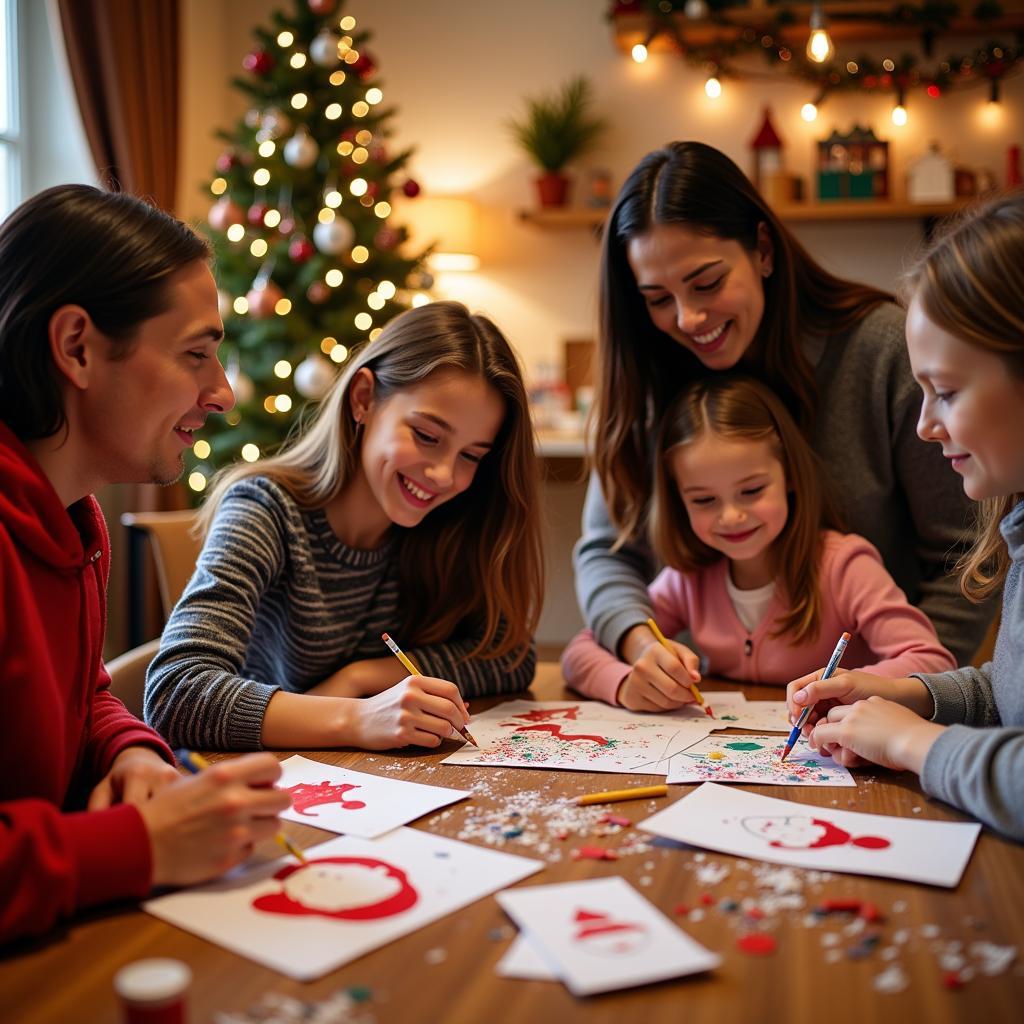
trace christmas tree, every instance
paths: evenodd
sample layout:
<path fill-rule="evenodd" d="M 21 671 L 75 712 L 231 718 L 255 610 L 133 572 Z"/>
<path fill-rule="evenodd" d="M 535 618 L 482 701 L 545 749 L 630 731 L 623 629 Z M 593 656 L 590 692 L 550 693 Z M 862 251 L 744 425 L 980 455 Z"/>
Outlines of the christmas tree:
<path fill-rule="evenodd" d="M 282 443 L 308 403 L 321 397 L 352 350 L 374 338 L 384 323 L 418 297 L 411 292 L 432 284 L 421 264 L 426 252 L 411 258 L 398 251 L 408 232 L 390 222 L 394 193 L 415 198 L 420 188 L 403 170 L 411 152 L 388 153 L 388 123 L 395 111 L 385 107 L 375 60 L 365 47 L 369 37 L 337 0 L 294 0 L 292 13 L 274 12 L 271 28 L 256 28 L 257 47 L 243 59 L 245 74 L 232 82 L 249 96 L 252 106 L 231 132 L 218 133 L 227 144 L 209 188 L 215 198 L 205 230 L 214 247 L 226 339 L 221 351 L 238 404 L 226 417 L 211 417 L 189 456 L 188 484 L 197 497 L 215 470 L 240 458 L 253 462 Z"/>

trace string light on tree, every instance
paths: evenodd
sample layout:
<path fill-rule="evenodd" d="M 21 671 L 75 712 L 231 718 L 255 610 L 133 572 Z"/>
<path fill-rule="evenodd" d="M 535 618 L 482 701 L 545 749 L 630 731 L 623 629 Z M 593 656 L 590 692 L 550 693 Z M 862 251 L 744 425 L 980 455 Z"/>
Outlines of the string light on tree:
<path fill-rule="evenodd" d="M 704 89 L 705 93 L 709 99 L 717 99 L 721 96 L 722 90 L 722 86 L 718 77 L 713 73 L 706 78 Z"/>
<path fill-rule="evenodd" d="M 816 0 L 812 8 L 810 19 L 810 34 L 806 49 L 808 59 L 822 65 L 833 58 L 835 51 L 834 46 L 827 29 L 827 23 L 821 0 Z"/>

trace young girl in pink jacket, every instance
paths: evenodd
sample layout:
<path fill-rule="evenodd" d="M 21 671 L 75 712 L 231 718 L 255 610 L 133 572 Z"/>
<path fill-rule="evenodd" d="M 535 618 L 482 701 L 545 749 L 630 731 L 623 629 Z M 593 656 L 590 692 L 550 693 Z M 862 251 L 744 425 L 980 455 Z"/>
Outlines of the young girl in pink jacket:
<path fill-rule="evenodd" d="M 841 519 L 815 454 L 776 395 L 753 379 L 713 374 L 687 388 L 667 411 L 659 434 L 654 497 L 648 530 L 656 554 L 667 566 L 648 588 L 657 623 L 669 638 L 687 630 L 696 650 L 678 641 L 639 654 L 657 661 L 658 671 L 649 679 L 599 645 L 588 629 L 576 636 L 562 655 L 564 679 L 582 694 L 639 711 L 668 711 L 694 700 L 690 682 L 699 682 L 702 658 L 707 673 L 739 680 L 782 684 L 825 664 L 843 630 L 854 634 L 843 663 L 884 677 L 944 671 L 954 666 L 953 656 L 940 644 L 929 619 L 909 602 L 884 567 L 876 549 L 860 536 L 838 532 Z"/>

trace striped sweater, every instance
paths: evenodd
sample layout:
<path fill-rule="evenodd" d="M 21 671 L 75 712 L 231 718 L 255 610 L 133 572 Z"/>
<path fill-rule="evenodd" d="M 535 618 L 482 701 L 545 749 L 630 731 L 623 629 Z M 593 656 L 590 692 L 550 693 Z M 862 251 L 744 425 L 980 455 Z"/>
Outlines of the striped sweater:
<path fill-rule="evenodd" d="M 397 544 L 393 538 L 372 551 L 348 547 L 336 537 L 322 510 L 302 510 L 285 489 L 263 476 L 238 481 L 225 495 L 197 563 L 196 571 L 166 625 L 158 653 L 148 669 L 145 696 L 145 718 L 174 745 L 233 750 L 260 748 L 263 717 L 271 697 L 279 689 L 300 693 L 308 690 L 348 663 L 384 656 L 380 635 L 400 622 Z M 411 649 L 410 654 L 426 675 L 452 680 L 467 698 L 522 691 L 531 683 L 537 659 L 534 649 L 513 669 L 514 656 L 488 660 L 465 658 L 479 638 L 461 636 L 448 643 Z"/>

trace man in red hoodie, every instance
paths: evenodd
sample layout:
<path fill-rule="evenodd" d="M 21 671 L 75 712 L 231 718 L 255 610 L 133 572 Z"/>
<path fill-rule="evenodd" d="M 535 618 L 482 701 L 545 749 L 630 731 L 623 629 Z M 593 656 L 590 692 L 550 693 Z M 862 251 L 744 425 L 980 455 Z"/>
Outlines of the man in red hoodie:
<path fill-rule="evenodd" d="M 23 204 L 0 228 L 0 842 L 0 942 L 45 931 L 77 910 L 107 901 L 141 898 L 154 886 L 191 884 L 211 878 L 245 858 L 256 842 L 275 833 L 289 797 L 272 787 L 281 772 L 273 755 L 257 754 L 218 764 L 196 777 L 181 778 L 165 743 L 112 696 L 102 657 L 110 551 L 104 521 L 92 491 L 117 482 L 172 482 L 182 473 L 182 454 L 209 413 L 230 410 L 234 400 L 216 354 L 223 332 L 206 243 L 180 222 L 132 197 L 74 184 L 49 189 Z"/>

